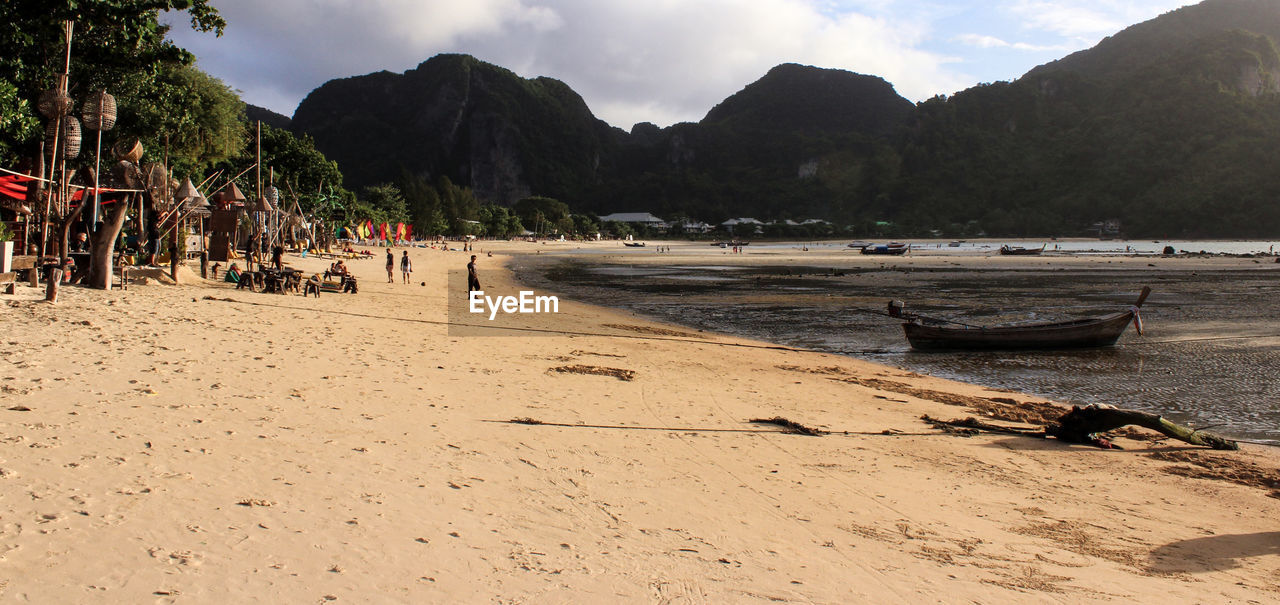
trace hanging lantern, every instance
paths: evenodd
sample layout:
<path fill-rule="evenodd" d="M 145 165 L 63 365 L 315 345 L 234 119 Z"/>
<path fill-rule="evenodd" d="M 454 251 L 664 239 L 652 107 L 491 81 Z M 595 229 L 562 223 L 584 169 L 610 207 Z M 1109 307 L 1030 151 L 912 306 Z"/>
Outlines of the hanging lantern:
<path fill-rule="evenodd" d="M 116 103 L 114 97 L 102 90 L 90 94 L 82 104 L 82 111 L 84 126 L 89 129 L 99 131 L 108 131 L 112 129 L 116 121 Z"/>
<path fill-rule="evenodd" d="M 37 107 L 41 114 L 51 119 L 68 115 L 73 109 L 74 103 L 72 99 L 65 94 L 67 77 L 64 73 L 57 75 L 58 81 L 55 87 L 41 93 L 37 101 Z"/>
<path fill-rule="evenodd" d="M 141 170 L 144 178 L 144 188 L 151 194 L 154 204 L 161 210 L 168 210 L 170 201 L 167 196 L 169 179 L 166 167 L 157 161 L 142 166 Z"/>
<path fill-rule="evenodd" d="M 143 147 L 140 141 L 135 138 L 130 139 L 120 139 L 113 147 L 113 153 L 117 159 L 136 164 L 141 158 L 143 154 Z"/>
<path fill-rule="evenodd" d="M 279 207 L 279 189 L 273 186 L 269 186 L 263 190 L 263 198 L 269 203 L 272 210 L 277 210 Z"/>
<path fill-rule="evenodd" d="M 81 130 L 79 120 L 73 116 L 62 116 L 61 121 L 61 128 L 58 127 L 59 120 L 50 120 L 46 127 L 45 140 L 46 148 L 52 148 L 56 136 L 58 140 L 58 150 L 66 160 L 74 158 L 79 155 L 81 144 Z"/>

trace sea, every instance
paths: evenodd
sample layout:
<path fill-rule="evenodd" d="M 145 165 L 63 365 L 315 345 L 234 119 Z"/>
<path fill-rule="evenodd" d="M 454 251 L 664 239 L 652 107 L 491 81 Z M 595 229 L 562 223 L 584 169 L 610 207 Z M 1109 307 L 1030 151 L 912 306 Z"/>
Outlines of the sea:
<path fill-rule="evenodd" d="M 870 262 L 842 242 L 752 243 L 741 255 L 695 243 L 673 244 L 672 263 L 664 262 L 654 243 L 645 248 L 571 248 L 518 258 L 514 267 L 521 282 L 591 303 L 623 308 L 666 322 L 796 347 L 851 356 L 923 373 L 996 388 L 1016 390 L 1070 404 L 1102 403 L 1159 413 L 1175 421 L 1236 438 L 1280 444 L 1280 280 L 1275 241 L 1084 241 L 1006 243 L 1026 247 L 1045 247 L 1045 257 L 1076 256 L 1086 260 L 1069 263 L 980 264 L 959 262 L 963 256 L 994 255 L 1004 242 L 912 242 L 911 263 L 884 256 Z M 881 314 L 889 300 L 905 301 L 908 310 L 977 325 L 1062 320 L 1128 309 L 1144 285 L 1153 289 L 1142 309 L 1143 335 L 1129 329 L 1114 348 L 1066 351 L 994 352 L 917 352 L 908 347 L 899 322 Z M 1164 248 L 1201 260 L 1188 263 L 1161 263 Z M 1129 257 L 1123 264 L 1110 259 Z"/>

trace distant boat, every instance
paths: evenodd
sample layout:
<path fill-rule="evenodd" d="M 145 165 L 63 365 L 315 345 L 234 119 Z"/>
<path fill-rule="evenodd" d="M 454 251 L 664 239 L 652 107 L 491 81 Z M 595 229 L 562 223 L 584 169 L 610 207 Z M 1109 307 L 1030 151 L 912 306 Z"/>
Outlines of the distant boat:
<path fill-rule="evenodd" d="M 856 249 L 862 249 L 872 245 L 874 245 L 868 242 L 857 241 L 848 244 L 846 247 Z"/>
<path fill-rule="evenodd" d="M 974 326 L 904 314 L 898 315 L 911 320 L 903 325 L 906 337 L 913 348 L 923 350 L 998 350 L 1103 347 L 1114 345 L 1131 321 L 1141 335 L 1142 328 L 1139 309 L 1149 294 L 1150 288 L 1144 287 L 1135 305 L 1127 310 L 1097 317 L 1055 322 L 998 326 Z"/>
<path fill-rule="evenodd" d="M 1041 248 L 1034 248 L 1018 247 L 1006 245 L 1002 246 L 999 251 L 1001 255 L 1040 255 L 1048 244 L 1042 244 Z"/>
<path fill-rule="evenodd" d="M 962 240 L 956 240 L 958 241 L 953 241 L 948 244 L 949 247 L 960 247 L 966 241 Z"/>
<path fill-rule="evenodd" d="M 623 246 L 630 247 L 645 247 L 645 242 L 624 242 Z"/>
<path fill-rule="evenodd" d="M 726 248 L 731 246 L 736 247 L 740 247 L 749 245 L 751 243 L 748 241 L 720 241 L 718 242 L 713 242 L 709 245 L 713 246 L 717 246 L 721 248 Z"/>
<path fill-rule="evenodd" d="M 890 242 L 889 244 L 869 245 L 861 249 L 861 254 L 874 255 L 903 255 L 911 248 L 909 243 Z"/>

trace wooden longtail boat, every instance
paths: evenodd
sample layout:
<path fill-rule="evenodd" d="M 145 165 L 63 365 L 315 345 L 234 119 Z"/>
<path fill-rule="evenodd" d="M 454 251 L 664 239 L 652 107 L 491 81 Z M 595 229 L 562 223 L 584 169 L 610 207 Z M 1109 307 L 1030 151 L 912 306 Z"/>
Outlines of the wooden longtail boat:
<path fill-rule="evenodd" d="M 905 335 L 913 348 L 923 350 L 996 350 L 1076 348 L 1112 346 L 1132 321 L 1140 335 L 1142 330 L 1139 309 L 1151 290 L 1145 286 L 1135 305 L 1127 310 L 1098 317 L 1056 322 L 999 326 L 974 326 L 902 314 L 913 321 L 903 324 Z"/>
<path fill-rule="evenodd" d="M 903 243 L 893 242 L 888 244 L 874 245 L 869 245 L 861 249 L 861 254 L 870 255 L 902 255 L 909 251 L 910 247 L 910 243 Z"/>
<path fill-rule="evenodd" d="M 1040 255 L 1044 250 L 1047 245 L 1046 243 L 1039 248 L 1013 247 L 1015 246 L 1003 245 L 998 252 L 1002 255 Z"/>

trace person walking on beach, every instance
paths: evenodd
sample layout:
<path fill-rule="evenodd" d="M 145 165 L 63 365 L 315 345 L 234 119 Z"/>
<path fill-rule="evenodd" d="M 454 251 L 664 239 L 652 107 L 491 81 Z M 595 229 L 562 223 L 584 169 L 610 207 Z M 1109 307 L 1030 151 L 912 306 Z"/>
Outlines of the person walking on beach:
<path fill-rule="evenodd" d="M 388 247 L 386 258 L 386 268 L 388 275 L 388 283 L 394 283 L 393 274 L 395 265 L 395 261 L 393 251 Z"/>
<path fill-rule="evenodd" d="M 411 260 L 408 255 L 408 251 L 404 250 L 400 263 L 400 267 L 402 274 L 403 283 L 407 284 L 412 270 Z"/>
<path fill-rule="evenodd" d="M 472 255 L 470 261 L 467 265 L 468 275 L 468 291 L 481 291 L 481 288 L 476 267 L 477 255 Z"/>

